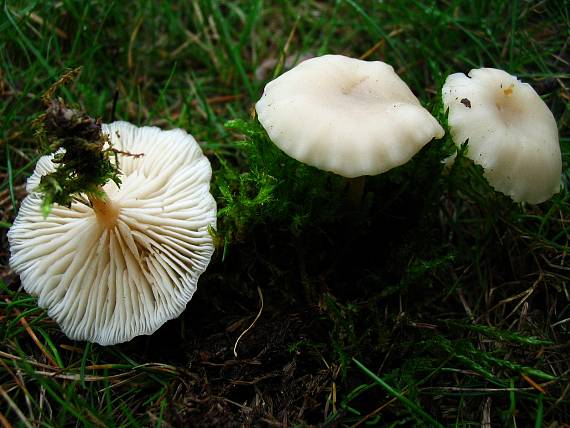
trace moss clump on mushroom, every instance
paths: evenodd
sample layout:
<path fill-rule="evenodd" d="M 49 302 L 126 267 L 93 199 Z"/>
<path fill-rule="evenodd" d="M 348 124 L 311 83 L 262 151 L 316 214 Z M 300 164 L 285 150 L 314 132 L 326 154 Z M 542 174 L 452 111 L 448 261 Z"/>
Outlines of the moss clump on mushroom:
<path fill-rule="evenodd" d="M 39 160 L 33 175 L 27 183 L 28 196 L 24 199 L 19 213 L 8 234 L 11 255 L 9 264 L 20 277 L 24 289 L 38 298 L 38 302 L 70 338 L 108 345 L 127 341 L 138 335 L 151 334 L 167 321 L 180 315 L 196 289 L 199 276 L 205 271 L 214 250 L 210 229 L 216 227 L 216 204 L 209 190 L 211 171 L 209 162 L 192 136 L 181 130 L 163 131 L 154 127 L 139 128 L 124 121 L 102 125 L 102 131 L 114 146 L 119 148 L 118 156 L 123 164 L 120 189 L 112 180 L 100 189 L 107 196 L 88 201 L 80 196 L 72 201 L 70 207 L 55 204 L 47 219 L 41 215 L 42 194 L 36 189 L 41 177 L 55 170 L 54 156 L 44 156 Z M 143 151 L 145 156 L 133 157 L 122 154 L 132 151 Z"/>
<path fill-rule="evenodd" d="M 69 207 L 77 196 L 83 193 L 92 201 L 106 198 L 101 188 L 110 180 L 119 186 L 121 182 L 118 164 L 111 161 L 111 156 L 116 154 L 111 147 L 103 148 L 108 142 L 107 138 L 101 131 L 101 120 L 93 118 L 78 110 L 67 107 L 62 99 L 50 100 L 46 113 L 40 117 L 38 135 L 47 151 L 55 153 L 53 162 L 58 165 L 56 170 L 42 177 L 38 189 L 43 195 L 42 209 L 44 216 L 48 215 L 52 204 L 56 203 L 63 206 Z"/>
<path fill-rule="evenodd" d="M 180 129 L 163 131 L 155 127 L 137 127 L 126 122 L 103 124 L 78 110 L 68 108 L 62 100 L 49 100 L 47 112 L 38 119 L 39 137 L 55 152 L 40 158 L 26 186 L 28 194 L 8 234 L 11 267 L 20 277 L 23 289 L 38 297 L 38 305 L 46 309 L 68 337 L 108 345 L 125 342 L 138 335 L 151 334 L 167 321 L 180 315 L 195 292 L 198 279 L 208 265 L 214 250 L 211 229 L 216 227 L 216 203 L 209 191 L 211 175 L 210 163 L 193 137 Z"/>
<path fill-rule="evenodd" d="M 117 151 L 110 146 L 108 136 L 102 132 L 101 120 L 91 117 L 83 111 L 67 106 L 63 99 L 54 97 L 54 93 L 62 86 L 74 80 L 82 70 L 78 68 L 66 73 L 46 91 L 41 99 L 47 110 L 35 120 L 36 136 L 40 147 L 44 153 L 54 153 L 53 162 L 57 165 L 56 169 L 42 176 L 36 190 L 43 194 L 42 211 L 45 217 L 49 214 L 52 204 L 56 203 L 63 206 L 70 207 L 74 199 L 83 193 L 93 204 L 102 206 L 106 197 L 102 188 L 108 181 L 113 181 L 117 186 L 121 183 L 119 166 L 116 160 Z"/>

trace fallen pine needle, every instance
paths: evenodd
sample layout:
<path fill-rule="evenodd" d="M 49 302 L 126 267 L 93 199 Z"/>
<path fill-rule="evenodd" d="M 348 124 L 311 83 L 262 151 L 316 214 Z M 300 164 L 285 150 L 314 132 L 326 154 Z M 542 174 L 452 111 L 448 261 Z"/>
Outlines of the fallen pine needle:
<path fill-rule="evenodd" d="M 261 291 L 260 287 L 257 287 L 258 294 L 260 298 L 261 304 L 260 310 L 259 311 L 257 315 L 249 327 L 244 330 L 237 339 L 234 345 L 233 352 L 235 357 L 237 358 L 238 356 L 237 351 L 237 347 L 241 339 L 249 330 L 253 328 L 255 324 L 261 315 L 264 305 L 263 295 Z"/>
<path fill-rule="evenodd" d="M 10 397 L 4 389 L 0 385 L 0 394 L 20 419 L 24 426 L 28 428 L 32 428 L 32 426 L 27 419 L 23 413 L 13 400 Z"/>
<path fill-rule="evenodd" d="M 10 423 L 2 413 L 1 411 L 0 413 L 0 424 L 5 428 L 12 428 L 12 426 Z"/>
<path fill-rule="evenodd" d="M 522 374 L 522 378 L 528 383 L 535 389 L 543 394 L 547 394 L 546 393 L 545 389 L 528 376 L 524 374 Z"/>
<path fill-rule="evenodd" d="M 53 367 L 58 367 L 58 365 L 45 348 L 41 343 L 29 325 L 25 317 L 21 316 L 21 314 L 20 310 L 13 308 L 17 315 L 22 317 L 20 317 L 19 321 L 37 346 L 44 355 L 49 362 Z M 9 304 L 11 304 L 10 299 L 5 298 L 4 300 Z"/>

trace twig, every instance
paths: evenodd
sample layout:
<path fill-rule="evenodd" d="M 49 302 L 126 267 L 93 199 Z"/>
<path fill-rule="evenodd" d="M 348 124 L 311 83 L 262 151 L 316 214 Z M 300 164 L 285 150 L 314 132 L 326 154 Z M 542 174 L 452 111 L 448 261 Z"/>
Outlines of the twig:
<path fill-rule="evenodd" d="M 24 425 L 28 428 L 32 428 L 32 426 L 29 422 L 26 417 L 16 404 L 7 393 L 3 388 L 4 387 L 0 386 L 0 393 L 8 404 L 20 419 Z"/>
<path fill-rule="evenodd" d="M 143 16 L 141 16 L 136 23 L 134 28 L 130 36 L 127 55 L 127 59 L 128 69 L 132 70 L 134 66 L 133 55 L 133 51 L 134 43 L 139 32 L 140 28 L 144 21 Z"/>
<path fill-rule="evenodd" d="M 528 391 L 532 391 L 536 388 L 528 387 L 523 387 L 515 388 L 517 387 L 508 388 L 510 387 L 502 388 L 479 388 L 457 387 L 436 386 L 432 387 L 426 387 L 420 388 L 420 391 L 435 391 L 458 392 L 467 392 L 471 393 L 480 392 L 488 393 L 499 392 L 508 392 L 515 391 L 513 392 Z"/>
<path fill-rule="evenodd" d="M 31 365 L 37 366 L 46 369 L 53 369 L 53 366 L 52 366 L 28 359 L 23 358 L 18 356 L 1 351 L 0 352 L 0 357 L 8 358 L 9 359 L 15 361 L 21 361 Z"/>
<path fill-rule="evenodd" d="M 28 407 L 29 413 L 33 417 L 33 411 L 31 407 L 30 398 L 30 394 L 25 385 L 24 380 L 19 370 L 16 375 L 4 360 L 0 360 L 0 364 L 13 379 L 15 384 L 19 389 L 23 391 L 26 403 Z"/>
<path fill-rule="evenodd" d="M 352 428 L 356 428 L 364 423 L 371 418 L 375 416 L 379 413 L 384 409 L 396 401 L 398 399 L 395 397 L 383 404 L 379 407 L 366 415 L 356 423 L 349 427 Z"/>
<path fill-rule="evenodd" d="M 121 379 L 127 376 L 132 376 L 131 372 L 122 373 L 114 375 L 109 375 L 105 376 L 101 375 L 86 375 L 82 376 L 81 374 L 61 374 L 56 372 L 40 371 L 35 371 L 34 374 L 37 375 L 52 378 L 67 380 L 76 381 L 95 382 L 107 380 L 110 381 L 116 379 Z M 138 375 L 136 373 L 133 377 Z"/>
<path fill-rule="evenodd" d="M 283 68 L 288 51 L 291 43 L 295 35 L 298 26 L 299 18 L 297 18 L 293 25 L 293 26 L 289 34 L 285 44 L 281 53 L 278 60 L 277 65 L 275 68 L 273 77 L 276 77 L 280 73 Z"/>
<path fill-rule="evenodd" d="M 235 94 L 233 95 L 223 95 L 213 96 L 209 98 L 204 99 L 208 105 L 219 104 L 230 102 L 243 98 L 246 94 Z M 193 106 L 197 106 L 199 102 L 199 101 L 195 99 L 196 100 L 192 100 L 191 105 Z"/>
<path fill-rule="evenodd" d="M 523 380 L 524 380 L 528 383 L 536 390 L 546 395 L 547 394 L 544 388 L 533 380 L 533 379 L 528 376 L 524 374 L 521 374 Z"/>
<path fill-rule="evenodd" d="M 492 399 L 491 397 L 487 397 L 486 401 L 484 403 L 482 412 L 482 416 L 481 427 L 484 428 L 491 428 L 491 411 Z"/>
<path fill-rule="evenodd" d="M 0 411 L 0 424 L 5 428 L 12 428 L 12 426 L 5 416 Z"/>
<path fill-rule="evenodd" d="M 41 26 L 44 26 L 50 30 L 54 31 L 58 37 L 59 37 L 66 40 L 70 38 L 69 37 L 66 32 L 59 28 L 48 23 L 40 16 L 33 12 L 32 12 L 27 15 L 27 16 L 31 21 Z"/>
<path fill-rule="evenodd" d="M 13 309 L 16 315 L 20 317 L 19 321 L 37 346 L 41 351 L 49 362 L 53 367 L 58 367 L 58 365 L 45 348 L 41 343 L 29 325 L 25 317 L 21 316 L 21 312 L 15 307 Z M 12 303 L 10 299 L 6 298 L 4 299 L 8 304 Z"/>
<path fill-rule="evenodd" d="M 359 57 L 359 59 L 364 60 L 366 59 L 379 49 L 383 48 L 385 44 L 386 40 L 386 39 L 382 38 L 375 44 Z M 398 29 L 394 30 L 388 34 L 388 37 L 393 37 L 405 31 L 402 27 Z"/>
<path fill-rule="evenodd" d="M 128 157 L 138 158 L 144 156 L 144 153 L 133 153 L 126 151 L 121 150 L 113 148 L 110 148 L 106 150 L 108 150 L 116 154 L 121 154 Z"/>

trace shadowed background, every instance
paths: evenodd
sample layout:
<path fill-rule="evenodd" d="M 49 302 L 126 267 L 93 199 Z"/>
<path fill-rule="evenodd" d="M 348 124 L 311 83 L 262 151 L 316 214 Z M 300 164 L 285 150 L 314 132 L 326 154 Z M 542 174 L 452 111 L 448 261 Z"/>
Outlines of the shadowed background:
<path fill-rule="evenodd" d="M 448 74 L 485 66 L 501 68 L 532 84 L 553 112 L 560 129 L 565 185 L 568 178 L 569 102 L 568 4 L 561 1 L 381 1 L 220 2 L 206 0 L 187 2 L 58 2 L 4 1 L 0 15 L 0 226 L 2 231 L 0 257 L 0 423 L 4 426 L 121 426 L 380 425 L 385 426 L 437 424 L 464 427 L 492 423 L 498 426 L 559 426 L 569 419 L 569 337 L 568 244 L 569 198 L 566 189 L 540 206 L 520 206 L 491 190 L 476 167 L 462 158 L 448 175 L 442 175 L 441 161 L 450 153 L 450 138 L 429 144 L 410 164 L 368 180 L 362 210 L 356 218 L 343 210 L 344 180 L 299 164 L 275 149 L 254 121 L 225 123 L 232 119 L 249 119 L 265 83 L 299 60 L 331 52 L 390 63 L 427 108 L 446 124 L 438 92 Z M 68 69 L 83 66 L 81 77 L 59 94 L 107 122 L 114 120 L 188 130 L 200 142 L 214 169 L 213 192 L 220 210 L 217 252 L 185 313 L 149 337 L 140 337 L 127 344 L 107 348 L 68 340 L 28 295 L 19 289 L 19 279 L 9 270 L 6 233 L 25 194 L 25 182 L 39 156 L 30 122 L 41 112 L 40 95 Z M 232 352 L 237 339 L 261 310 L 260 294 L 263 298 L 262 314 Z"/>

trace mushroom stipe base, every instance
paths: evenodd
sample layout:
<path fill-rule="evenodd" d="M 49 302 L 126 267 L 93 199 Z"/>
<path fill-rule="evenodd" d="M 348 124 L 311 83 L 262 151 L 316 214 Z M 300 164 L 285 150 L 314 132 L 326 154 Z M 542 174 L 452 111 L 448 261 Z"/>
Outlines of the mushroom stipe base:
<path fill-rule="evenodd" d="M 98 221 L 103 227 L 108 228 L 113 228 L 116 226 L 118 217 L 120 212 L 120 208 L 119 204 L 111 200 L 107 197 L 102 198 L 90 198 L 90 201 Z"/>

